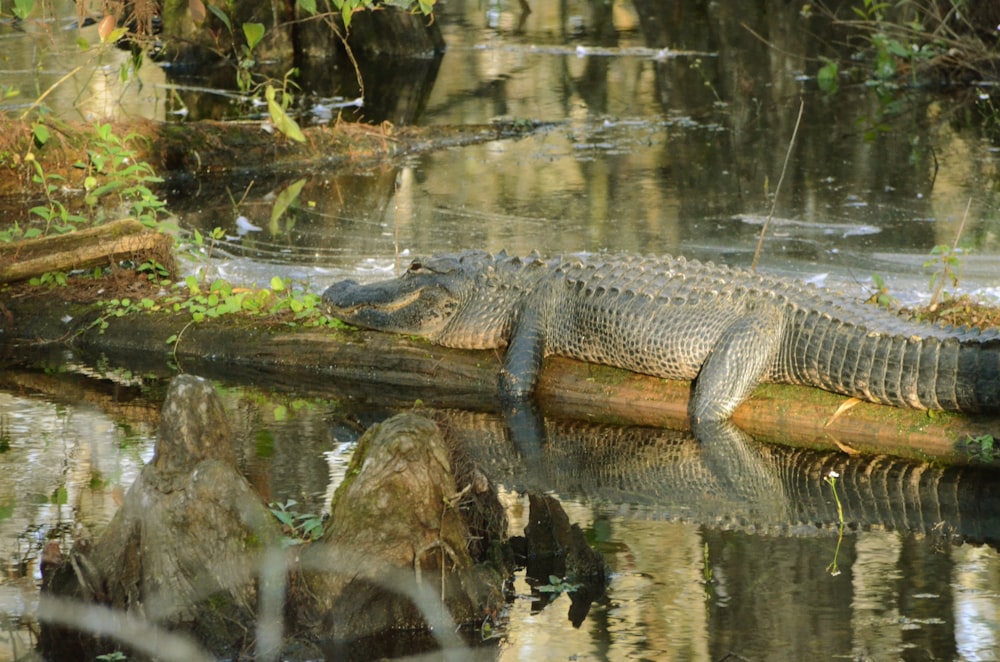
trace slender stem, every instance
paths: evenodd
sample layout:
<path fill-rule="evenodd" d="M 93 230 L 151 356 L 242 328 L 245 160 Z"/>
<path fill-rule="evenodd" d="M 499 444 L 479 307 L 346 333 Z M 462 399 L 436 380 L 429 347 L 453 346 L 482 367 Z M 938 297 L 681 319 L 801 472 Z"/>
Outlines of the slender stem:
<path fill-rule="evenodd" d="M 38 107 L 47 96 L 65 81 L 74 75 L 82 69 L 84 65 L 80 65 L 75 68 L 63 76 L 53 84 L 30 105 L 23 113 L 20 119 L 24 119 L 37 107 Z"/>
<path fill-rule="evenodd" d="M 764 237 L 770 222 L 773 218 L 776 207 L 778 197 L 786 172 L 791 153 L 794 145 L 804 110 L 804 100 L 800 100 L 800 104 L 797 117 L 787 149 L 781 172 L 775 190 L 770 210 L 767 219 L 762 227 L 750 269 L 755 272 L 762 249 Z"/>

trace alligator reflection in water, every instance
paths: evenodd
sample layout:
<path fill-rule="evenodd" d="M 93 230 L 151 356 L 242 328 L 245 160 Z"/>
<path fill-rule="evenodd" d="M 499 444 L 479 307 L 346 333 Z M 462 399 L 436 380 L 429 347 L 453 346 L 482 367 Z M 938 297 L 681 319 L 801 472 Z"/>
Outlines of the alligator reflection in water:
<path fill-rule="evenodd" d="M 473 457 L 498 481 L 512 487 L 551 490 L 562 497 L 626 508 L 657 518 L 673 518 L 722 527 L 800 535 L 823 532 L 835 533 L 839 515 L 833 492 L 825 480 L 832 470 L 838 474 L 836 489 L 847 526 L 853 529 L 881 529 L 935 535 L 952 542 L 977 542 L 1000 548 L 1000 485 L 994 472 L 974 467 L 944 467 L 886 456 L 860 457 L 773 445 L 754 444 L 745 450 L 752 463 L 736 458 L 729 465 L 739 473 L 724 477 L 705 461 L 705 447 L 686 432 L 640 427 L 618 427 L 546 420 L 547 443 L 526 463 L 506 441 L 503 423 L 490 415 L 450 411 L 438 411 L 434 417 L 453 434 L 461 436 Z M 767 476 L 753 475 L 766 470 Z"/>

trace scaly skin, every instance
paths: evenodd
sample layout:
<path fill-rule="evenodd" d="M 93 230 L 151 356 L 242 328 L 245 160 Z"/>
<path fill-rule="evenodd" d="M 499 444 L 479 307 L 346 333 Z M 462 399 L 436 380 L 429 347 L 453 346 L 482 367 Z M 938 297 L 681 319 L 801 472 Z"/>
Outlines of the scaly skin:
<path fill-rule="evenodd" d="M 695 425 L 725 422 L 761 380 L 806 385 L 878 403 L 910 408 L 989 413 L 1000 412 L 1000 335 L 996 330 L 982 331 L 916 323 L 796 281 L 672 257 L 521 258 L 473 251 L 415 260 L 400 279 L 367 285 L 346 281 L 332 285 L 322 296 L 331 314 L 348 323 L 379 330 L 419 335 L 444 346 L 481 349 L 507 347 L 500 379 L 500 395 L 513 403 L 527 399 L 535 388 L 544 355 L 555 354 L 667 378 L 695 381 L 689 410 Z"/>

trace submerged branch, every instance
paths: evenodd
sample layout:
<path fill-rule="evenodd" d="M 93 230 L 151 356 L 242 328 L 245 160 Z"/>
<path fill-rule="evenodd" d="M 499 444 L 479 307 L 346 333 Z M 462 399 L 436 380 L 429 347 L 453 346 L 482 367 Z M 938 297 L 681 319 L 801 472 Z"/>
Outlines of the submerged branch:
<path fill-rule="evenodd" d="M 387 123 L 377 126 L 350 123 L 304 128 L 306 143 L 298 143 L 267 131 L 265 125 L 257 122 L 226 122 L 160 123 L 140 118 L 114 125 L 114 135 L 140 135 L 134 143 L 136 161 L 148 163 L 156 173 L 166 178 L 189 177 L 217 177 L 238 172 L 296 172 L 367 167 L 397 157 L 452 147 L 523 136 L 550 127 L 553 123 L 530 121 L 501 121 L 490 124 L 420 127 L 396 127 Z M 23 181 L 30 181 L 35 172 L 26 155 L 31 154 L 48 174 L 58 174 L 65 179 L 65 187 L 82 189 L 86 171 L 72 164 L 88 162 L 87 144 L 94 127 L 84 124 L 62 124 L 50 126 L 53 136 L 41 148 L 35 145 L 31 122 L 0 117 L 0 153 L 6 152 L 13 156 L 0 162 L 0 196 L 23 196 Z"/>

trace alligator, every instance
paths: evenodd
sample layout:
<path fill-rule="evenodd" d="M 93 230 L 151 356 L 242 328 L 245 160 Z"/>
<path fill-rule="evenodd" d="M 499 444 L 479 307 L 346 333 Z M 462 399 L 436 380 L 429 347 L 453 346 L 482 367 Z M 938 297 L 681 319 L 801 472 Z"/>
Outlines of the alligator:
<path fill-rule="evenodd" d="M 903 407 L 975 413 L 1000 413 L 1000 331 L 922 324 L 815 286 L 780 277 L 669 256 L 518 257 L 476 250 L 416 259 L 398 279 L 365 284 L 348 280 L 333 284 L 321 295 L 329 314 L 355 326 L 421 336 L 443 346 L 476 349 L 507 347 L 499 377 L 499 393 L 505 402 L 526 402 L 536 387 L 545 355 L 560 355 L 669 379 L 693 381 L 689 412 L 693 426 L 725 423 L 761 381 L 806 385 L 877 403 Z"/>

